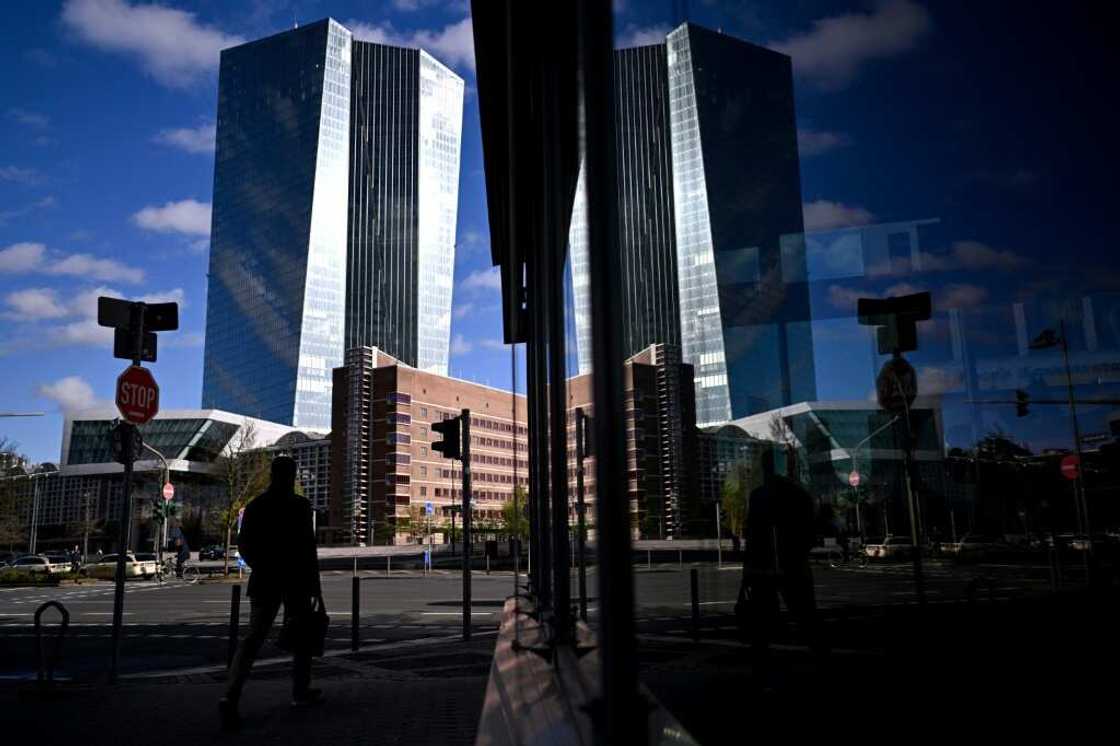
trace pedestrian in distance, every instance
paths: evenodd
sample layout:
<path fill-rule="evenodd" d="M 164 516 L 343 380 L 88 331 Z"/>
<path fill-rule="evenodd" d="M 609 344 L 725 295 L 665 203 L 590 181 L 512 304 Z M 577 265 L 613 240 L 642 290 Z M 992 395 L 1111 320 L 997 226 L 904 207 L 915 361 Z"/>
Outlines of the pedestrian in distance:
<path fill-rule="evenodd" d="M 312 631 L 313 603 L 322 597 L 311 505 L 307 499 L 295 493 L 296 463 L 290 456 L 278 456 L 271 463 L 271 484 L 264 493 L 249 502 L 245 508 L 238 538 L 240 555 L 252 571 L 248 582 L 248 594 L 251 604 L 249 631 L 239 645 L 231 667 L 227 692 L 218 704 L 223 728 L 234 729 L 239 725 L 238 708 L 243 688 L 249 676 L 254 661 L 282 605 L 285 613 L 285 632 L 291 632 L 287 643 L 294 655 L 292 707 L 312 705 L 322 701 L 322 691 L 310 687 L 311 660 L 314 644 Z"/>
<path fill-rule="evenodd" d="M 72 572 L 77 573 L 80 571 L 81 563 L 81 556 L 79 548 L 76 544 L 70 554 L 71 568 Z"/>
<path fill-rule="evenodd" d="M 178 538 L 176 541 L 176 566 L 175 570 L 177 578 L 183 578 L 183 567 L 190 557 L 190 549 L 188 544 L 184 538 Z"/>
<path fill-rule="evenodd" d="M 815 653 L 822 657 L 827 651 L 816 612 L 814 584 L 809 562 L 809 554 L 814 542 L 812 497 L 798 482 L 777 473 L 775 448 L 767 448 L 760 456 L 761 483 L 749 495 L 746 526 L 747 548 L 745 553 L 741 597 L 749 597 L 749 633 L 756 680 L 766 682 L 770 676 L 770 646 L 779 623 L 779 593 Z M 784 456 L 792 462 L 793 455 L 785 452 Z"/>

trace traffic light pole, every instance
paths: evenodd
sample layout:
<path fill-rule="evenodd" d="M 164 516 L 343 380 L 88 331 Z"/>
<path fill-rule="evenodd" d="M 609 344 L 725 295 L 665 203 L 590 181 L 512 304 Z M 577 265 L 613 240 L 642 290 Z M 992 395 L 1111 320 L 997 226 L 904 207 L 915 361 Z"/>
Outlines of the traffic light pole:
<path fill-rule="evenodd" d="M 919 527 L 917 505 L 912 482 L 913 454 L 913 447 L 914 435 L 909 402 L 906 396 L 901 382 L 897 376 L 893 376 L 899 394 L 904 405 L 905 420 L 904 465 L 904 482 L 906 487 L 912 543 L 912 557 L 915 587 L 919 602 L 922 607 L 926 607 L 926 599 Z M 894 357 L 901 358 L 900 354 L 896 352 Z"/>
<path fill-rule="evenodd" d="M 117 679 L 123 616 L 125 569 L 128 538 L 133 511 L 132 496 L 133 467 L 137 454 L 134 446 L 139 436 L 133 423 L 124 424 L 122 443 L 123 451 L 124 480 L 116 567 L 114 575 L 115 583 L 111 646 L 110 683 L 115 683 Z M 135 333 L 135 343 L 132 364 L 137 366 L 141 363 L 144 334 L 144 304 L 138 303 L 130 307 L 130 329 Z"/>
<path fill-rule="evenodd" d="M 471 529 L 471 463 L 470 446 L 471 442 L 470 425 L 470 409 L 462 409 L 461 414 L 461 429 L 462 441 L 461 452 L 462 498 L 461 502 L 463 514 L 463 563 L 462 567 L 463 593 L 463 641 L 469 641 L 471 636 L 471 609 L 472 605 L 471 584 L 471 548 L 472 544 Z"/>

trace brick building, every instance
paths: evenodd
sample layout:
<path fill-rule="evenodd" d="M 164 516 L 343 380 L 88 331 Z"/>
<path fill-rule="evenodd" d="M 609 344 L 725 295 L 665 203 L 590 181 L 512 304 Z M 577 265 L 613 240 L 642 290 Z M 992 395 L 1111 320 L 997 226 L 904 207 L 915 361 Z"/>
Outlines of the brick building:
<path fill-rule="evenodd" d="M 679 347 L 655 343 L 625 361 L 624 386 L 628 472 L 628 491 L 634 537 L 639 538 L 682 538 L 688 534 L 687 526 L 690 512 L 695 512 L 698 495 L 695 475 L 698 450 L 692 365 L 681 363 Z M 569 515 L 574 523 L 576 493 L 575 410 L 579 408 L 592 415 L 591 375 L 581 375 L 569 380 L 569 492 L 573 505 Z M 594 523 L 593 505 L 596 497 L 594 457 L 585 460 L 585 500 L 588 505 L 588 524 Z"/>
<path fill-rule="evenodd" d="M 462 500 L 460 464 L 432 451 L 431 423 L 458 415 L 464 407 L 471 410 L 473 516 L 476 526 L 499 523 L 503 506 L 512 498 L 515 484 L 528 485 L 528 460 L 525 398 L 503 390 L 415 369 L 370 346 L 348 350 L 345 366 L 334 370 L 331 438 L 330 525 L 340 528 L 334 540 L 342 544 L 405 543 L 418 538 L 409 521 L 418 508 L 433 504 L 432 526 L 441 533 L 451 527 L 452 513 Z"/>

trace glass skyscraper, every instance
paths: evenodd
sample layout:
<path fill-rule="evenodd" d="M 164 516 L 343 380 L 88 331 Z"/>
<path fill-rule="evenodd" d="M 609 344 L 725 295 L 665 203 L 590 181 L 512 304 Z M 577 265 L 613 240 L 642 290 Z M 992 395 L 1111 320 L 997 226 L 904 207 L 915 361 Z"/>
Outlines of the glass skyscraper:
<path fill-rule="evenodd" d="M 804 256 L 783 248 L 783 236 L 802 234 L 801 196 L 791 70 L 789 57 L 688 23 L 670 32 L 665 43 L 615 52 L 616 103 L 615 140 L 618 163 L 618 242 L 623 270 L 624 353 L 633 354 L 652 343 L 680 344 L 683 361 L 694 366 L 698 426 L 710 425 L 816 397 L 808 294 L 803 284 L 788 284 L 789 263 Z M 589 367 L 590 322 L 586 278 L 586 226 L 582 224 L 584 192 L 578 188 L 570 236 L 578 358 L 582 373 Z"/>
<path fill-rule="evenodd" d="M 447 372 L 463 94 L 463 81 L 423 51 L 355 41 L 347 29 L 329 19 L 223 51 L 221 59 L 203 397 L 203 405 L 302 427 L 330 428 L 331 371 L 342 364 L 345 348 L 374 345 L 411 365 L 442 373 Z"/>

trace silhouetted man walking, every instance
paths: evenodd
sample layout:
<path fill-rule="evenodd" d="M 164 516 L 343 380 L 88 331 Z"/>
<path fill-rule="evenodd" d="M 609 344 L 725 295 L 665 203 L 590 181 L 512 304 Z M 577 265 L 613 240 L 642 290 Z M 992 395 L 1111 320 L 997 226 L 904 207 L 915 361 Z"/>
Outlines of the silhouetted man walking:
<path fill-rule="evenodd" d="M 815 652 L 822 654 L 827 651 L 816 617 L 814 585 L 808 559 L 813 543 L 813 502 L 811 496 L 798 482 L 778 474 L 775 467 L 775 451 L 767 448 L 761 455 L 762 484 L 750 493 L 747 514 L 747 548 L 745 553 L 743 582 L 749 592 L 750 602 L 749 628 L 756 674 L 761 680 L 769 674 L 769 647 L 778 623 L 779 592 L 799 626 L 809 637 Z"/>
<path fill-rule="evenodd" d="M 282 604 L 289 624 L 293 630 L 306 630 L 314 599 L 321 595 L 316 545 L 310 502 L 295 493 L 296 463 L 291 457 L 277 456 L 271 464 L 271 483 L 267 491 L 247 504 L 243 514 L 238 540 L 239 553 L 252 570 L 248 585 L 248 595 L 251 600 L 250 630 L 239 646 L 232 665 L 226 695 L 219 704 L 223 727 L 232 728 L 238 726 L 238 706 L 241 693 L 255 659 Z M 321 700 L 321 691 L 310 688 L 311 642 L 305 635 L 296 634 L 292 640 L 293 664 L 293 706 L 313 704 Z"/>

